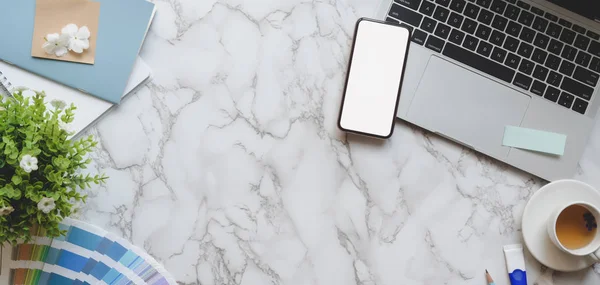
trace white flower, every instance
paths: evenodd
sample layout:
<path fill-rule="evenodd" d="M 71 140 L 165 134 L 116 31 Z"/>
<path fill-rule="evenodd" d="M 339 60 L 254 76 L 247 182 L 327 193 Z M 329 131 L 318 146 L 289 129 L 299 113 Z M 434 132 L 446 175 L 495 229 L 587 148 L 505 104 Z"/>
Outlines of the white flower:
<path fill-rule="evenodd" d="M 69 39 L 68 44 L 68 49 L 76 53 L 81 53 L 85 50 L 89 48 L 89 38 L 91 34 L 87 26 L 84 26 L 80 28 L 74 24 L 69 24 L 62 29 L 62 35 L 67 37 Z"/>
<path fill-rule="evenodd" d="M 41 46 L 47 54 L 53 54 L 57 56 L 57 57 L 61 57 L 68 53 L 68 48 L 69 40 L 68 36 L 62 35 L 55 33 L 52 34 L 48 34 L 45 38 L 46 42 Z"/>
<path fill-rule="evenodd" d="M 0 208 L 0 216 L 4 216 L 8 215 L 14 211 L 14 208 L 11 206 L 7 206 Z"/>
<path fill-rule="evenodd" d="M 20 162 L 20 166 L 25 172 L 29 173 L 33 170 L 37 170 L 38 168 L 38 164 L 37 166 L 38 161 L 36 157 L 32 157 L 31 155 L 24 155 L 21 160 Z"/>
<path fill-rule="evenodd" d="M 50 102 L 50 105 L 57 109 L 61 110 L 65 108 L 67 105 L 65 101 L 57 99 L 55 99 Z"/>
<path fill-rule="evenodd" d="M 78 202 L 72 202 L 71 215 L 70 217 L 74 218 L 78 218 L 81 214 L 83 206 L 82 203 Z"/>
<path fill-rule="evenodd" d="M 45 197 L 43 198 L 42 198 L 38 204 L 38 209 L 47 214 L 51 211 L 55 209 L 55 203 L 54 199 Z"/>
<path fill-rule="evenodd" d="M 72 124 L 68 124 L 64 122 L 60 121 L 59 123 L 59 127 L 62 131 L 63 130 L 69 134 L 71 134 L 73 131 L 71 125 Z"/>

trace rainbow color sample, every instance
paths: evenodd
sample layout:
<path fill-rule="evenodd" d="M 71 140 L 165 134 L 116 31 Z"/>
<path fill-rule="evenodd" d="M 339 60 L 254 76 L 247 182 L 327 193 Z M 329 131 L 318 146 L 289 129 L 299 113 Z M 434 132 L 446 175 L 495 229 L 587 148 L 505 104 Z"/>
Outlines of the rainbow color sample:
<path fill-rule="evenodd" d="M 96 284 L 124 285 L 131 284 L 168 285 L 176 283 L 167 271 L 155 260 L 140 249 L 132 245 L 128 242 L 101 229 L 83 222 L 65 218 L 60 228 L 68 232 L 65 236 L 51 240 L 44 237 L 42 232 L 38 230 L 32 233 L 37 237 L 29 244 L 20 244 L 16 246 L 2 248 L 0 275 L 0 284 L 19 285 L 34 285 L 75 284 L 79 285 Z"/>

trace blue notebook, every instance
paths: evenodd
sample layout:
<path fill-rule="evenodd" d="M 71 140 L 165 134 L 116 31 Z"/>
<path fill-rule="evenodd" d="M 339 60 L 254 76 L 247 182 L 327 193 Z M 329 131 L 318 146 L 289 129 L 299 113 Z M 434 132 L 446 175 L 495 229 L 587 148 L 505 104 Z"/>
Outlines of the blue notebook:
<path fill-rule="evenodd" d="M 31 49 L 35 18 L 36 0 L 0 0 L 0 6 L 3 11 L 0 15 L 0 27 L 4 27 L 0 44 L 0 59 L 29 71 L 103 99 L 118 104 L 124 91 L 151 21 L 155 12 L 155 4 L 142 0 L 95 0 L 101 3 L 97 44 L 94 65 L 35 58 L 31 57 Z"/>

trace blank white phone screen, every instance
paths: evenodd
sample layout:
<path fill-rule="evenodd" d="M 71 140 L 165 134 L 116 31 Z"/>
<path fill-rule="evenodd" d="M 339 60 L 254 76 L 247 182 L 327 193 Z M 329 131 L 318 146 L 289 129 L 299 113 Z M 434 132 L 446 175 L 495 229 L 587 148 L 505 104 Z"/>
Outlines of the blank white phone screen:
<path fill-rule="evenodd" d="M 355 40 L 353 54 L 351 60 L 346 89 L 344 96 L 339 123 L 340 128 L 347 131 L 352 131 L 380 137 L 389 137 L 392 132 L 399 92 L 408 44 L 409 34 L 408 30 L 404 28 L 365 20 L 361 20 L 358 25 Z"/>

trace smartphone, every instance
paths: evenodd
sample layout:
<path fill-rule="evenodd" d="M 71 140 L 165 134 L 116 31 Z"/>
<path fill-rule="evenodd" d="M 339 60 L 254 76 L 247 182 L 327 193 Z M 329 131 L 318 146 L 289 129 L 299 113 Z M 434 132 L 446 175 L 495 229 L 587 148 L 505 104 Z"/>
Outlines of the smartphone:
<path fill-rule="evenodd" d="M 353 133 L 385 139 L 392 136 L 394 128 L 394 122 L 396 115 L 409 46 L 410 32 L 406 27 L 366 18 L 362 18 L 357 21 L 344 91 L 340 111 L 338 126 L 341 130 Z"/>

